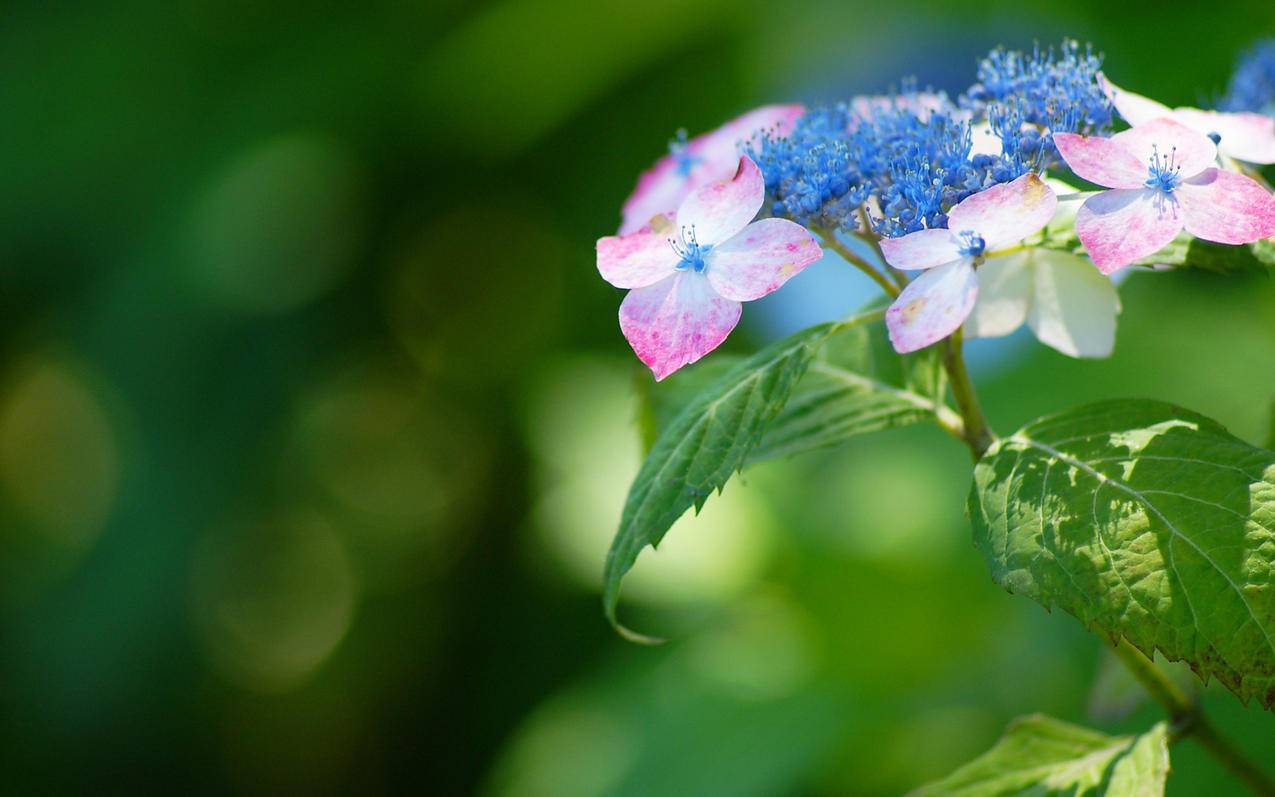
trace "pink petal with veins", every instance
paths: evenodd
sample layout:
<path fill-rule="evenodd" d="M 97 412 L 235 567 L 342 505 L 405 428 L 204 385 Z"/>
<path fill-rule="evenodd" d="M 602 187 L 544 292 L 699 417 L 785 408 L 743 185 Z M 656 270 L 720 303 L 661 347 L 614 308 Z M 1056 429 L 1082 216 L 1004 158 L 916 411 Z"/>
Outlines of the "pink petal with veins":
<path fill-rule="evenodd" d="M 646 287 L 674 273 L 682 257 L 674 250 L 670 240 L 676 238 L 677 228 L 672 218 L 657 215 L 650 225 L 639 231 L 619 236 L 608 236 L 598 240 L 596 246 L 598 270 L 603 278 L 615 287 L 629 289 Z"/>
<path fill-rule="evenodd" d="M 1053 139 L 1062 157 L 1072 172 L 1084 179 L 1101 186 L 1113 188 L 1141 188 L 1148 177 L 1148 163 L 1138 158 L 1111 138 L 1089 137 L 1077 134 L 1060 132 L 1053 135 Z"/>
<path fill-rule="evenodd" d="M 1156 155 L 1164 159 L 1172 158 L 1183 179 L 1189 178 L 1214 165 L 1217 157 L 1217 147 L 1207 136 L 1169 118 L 1158 118 L 1113 135 L 1110 141 L 1123 147 L 1144 165 L 1144 178 L 1146 167 Z"/>
<path fill-rule="evenodd" d="M 687 197 L 677 211 L 678 226 L 689 230 L 693 228 L 696 241 L 703 246 L 712 246 L 726 241 L 747 226 L 756 215 L 763 202 L 765 187 L 761 171 L 749 157 L 741 156 L 738 161 L 738 169 L 733 178 L 727 181 L 715 182 L 699 187 Z"/>
<path fill-rule="evenodd" d="M 1173 114 L 1174 119 L 1191 128 L 1206 135 L 1214 132 L 1221 137 L 1216 147 L 1223 155 L 1252 164 L 1275 164 L 1275 118 L 1255 113 L 1226 113 L 1188 108 L 1179 108 Z"/>
<path fill-rule="evenodd" d="M 715 175 L 706 163 L 698 165 L 687 174 L 679 172 L 677 156 L 667 155 L 639 177 L 637 186 L 622 208 L 622 223 L 619 229 L 621 235 L 635 232 L 648 225 L 655 216 L 662 214 L 671 215 L 690 192 L 698 184 L 715 179 L 729 179 L 732 166 L 719 167 Z"/>
<path fill-rule="evenodd" d="M 1051 188 L 1034 173 L 1027 173 L 1008 183 L 999 184 L 965 198 L 948 213 L 948 229 L 955 234 L 969 229 L 982 237 L 988 250 L 999 248 L 1016 242 L 1042 229 L 1052 218 L 1057 207 L 1057 199 Z"/>
<path fill-rule="evenodd" d="M 721 344 L 738 322 L 742 308 L 741 303 L 723 298 L 714 291 L 703 274 L 688 270 L 679 272 L 650 286 L 631 291 L 622 302 L 619 312 L 621 330 L 640 360 L 650 368 L 658 382 L 683 366 L 698 360 Z"/>
<path fill-rule="evenodd" d="M 1124 120 L 1132 126 L 1143 124 L 1153 119 L 1171 115 L 1171 109 L 1160 103 L 1141 95 L 1119 88 L 1109 81 L 1105 76 L 1100 74 L 1098 79 L 1100 87 Z"/>
<path fill-rule="evenodd" d="M 1275 235 L 1275 196 L 1249 177 L 1214 168 L 1180 184 L 1174 192 L 1182 207 L 1186 231 L 1199 238 L 1226 244 L 1243 244 L 1250 243 Z"/>
<path fill-rule="evenodd" d="M 927 271 L 907 285 L 886 312 L 886 323 L 891 342 L 898 352 L 907 353 L 926 347 L 950 335 L 963 323 L 973 309 L 977 295 L 977 278 L 970 258 L 962 259 Z"/>
<path fill-rule="evenodd" d="M 1092 260 L 1104 274 L 1109 274 L 1139 259 L 1155 253 L 1172 241 L 1183 227 L 1184 215 L 1173 195 L 1159 190 L 1145 188 L 1141 189 L 1120 189 L 1103 192 L 1087 199 L 1077 213 L 1076 232 Z"/>
<path fill-rule="evenodd" d="M 880 242 L 882 253 L 888 263 L 896 268 L 904 270 L 916 270 L 933 268 L 960 259 L 960 243 L 949 229 L 925 229 L 896 238 L 883 238 Z"/>
<path fill-rule="evenodd" d="M 723 297 L 737 301 L 751 301 L 771 293 L 809 265 L 822 257 L 822 251 L 808 230 L 800 225 L 784 219 L 768 218 L 750 224 L 740 233 L 712 250 L 706 259 L 706 275 L 711 286 Z"/>

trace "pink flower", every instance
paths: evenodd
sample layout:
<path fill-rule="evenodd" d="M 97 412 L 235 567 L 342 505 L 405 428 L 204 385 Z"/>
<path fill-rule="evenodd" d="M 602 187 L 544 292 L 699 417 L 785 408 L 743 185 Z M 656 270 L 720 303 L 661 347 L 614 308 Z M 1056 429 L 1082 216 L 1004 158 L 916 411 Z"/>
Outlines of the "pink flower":
<path fill-rule="evenodd" d="M 750 111 L 714 130 L 690 140 L 656 162 L 653 167 L 640 176 L 636 187 L 623 206 L 620 235 L 634 232 L 648 225 L 655 216 L 671 214 L 694 189 L 709 183 L 730 179 L 738 163 L 740 142 L 746 142 L 763 131 L 782 136 L 790 132 L 794 123 L 805 111 L 801 105 L 769 105 Z"/>
<path fill-rule="evenodd" d="M 1169 118 L 1201 134 L 1213 138 L 1221 155 L 1237 160 L 1255 164 L 1275 164 L 1275 118 L 1255 113 L 1229 113 L 1186 107 L 1171 109 L 1159 102 L 1115 86 L 1104 76 L 1100 76 L 1100 85 L 1119 113 L 1130 125 L 1135 127 L 1158 118 Z"/>
<path fill-rule="evenodd" d="M 989 251 L 1016 243 L 1047 225 L 1058 206 L 1055 194 L 1036 174 L 1031 173 L 965 198 L 948 213 L 948 229 L 928 229 L 881 241 L 882 254 L 891 265 L 902 270 L 926 270 L 907 286 L 885 313 L 890 340 L 899 353 L 915 352 L 948 336 L 961 326 L 974 307 L 979 287 L 975 269 Z"/>
<path fill-rule="evenodd" d="M 619 310 L 620 328 L 637 355 L 654 373 L 657 381 L 699 359 L 722 343 L 738 322 L 743 303 L 767 295 L 822 256 L 822 251 L 806 228 L 787 220 L 770 218 L 750 223 L 764 202 L 764 179 L 755 162 L 743 155 L 733 178 L 699 187 L 683 200 L 675 215 L 656 217 L 649 226 L 631 234 L 601 238 L 597 244 L 597 265 L 602 277 L 616 287 L 630 289 Z"/>
<path fill-rule="evenodd" d="M 1094 263 L 1107 275 L 1159 250 L 1173 240 L 1183 229 L 1196 237 L 1224 244 L 1246 244 L 1275 234 L 1275 196 L 1248 177 L 1214 167 L 1217 151 L 1211 139 L 1168 118 L 1159 118 L 1107 138 L 1087 137 L 1069 133 L 1056 133 L 1053 137 L 1061 155 L 1076 175 L 1110 189 L 1088 198 L 1077 213 L 1076 232 Z"/>

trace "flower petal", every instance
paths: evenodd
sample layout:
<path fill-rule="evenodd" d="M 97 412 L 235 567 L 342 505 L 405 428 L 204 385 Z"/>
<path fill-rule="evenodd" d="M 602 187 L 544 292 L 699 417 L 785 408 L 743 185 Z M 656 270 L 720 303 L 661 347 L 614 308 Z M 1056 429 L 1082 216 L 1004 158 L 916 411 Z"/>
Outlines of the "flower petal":
<path fill-rule="evenodd" d="M 1234 159 L 1254 164 L 1275 164 L 1275 118 L 1255 113 L 1226 113 L 1188 108 L 1180 108 L 1173 112 L 1173 118 L 1191 128 L 1206 135 L 1216 133 L 1220 138 L 1217 144 L 1219 152 Z"/>
<path fill-rule="evenodd" d="M 1008 183 L 996 185 L 964 199 L 948 213 L 948 227 L 953 233 L 971 229 L 984 238 L 988 250 L 1014 243 L 1038 231 L 1050 222 L 1057 207 L 1057 198 L 1047 184 L 1035 173 L 1027 173 Z"/>
<path fill-rule="evenodd" d="M 1119 88 L 1109 81 L 1104 75 L 1100 74 L 1098 78 L 1099 85 L 1124 120 L 1132 126 L 1140 125 L 1159 117 L 1170 116 L 1171 110 L 1167 106 L 1141 95 Z"/>
<path fill-rule="evenodd" d="M 1275 196 L 1249 177 L 1220 169 L 1212 168 L 1197 176 L 1180 184 L 1175 192 L 1182 207 L 1185 229 L 1196 237 L 1224 244 L 1245 244 L 1275 235 Z"/>
<path fill-rule="evenodd" d="M 1083 136 L 1078 134 L 1058 132 L 1053 135 L 1054 142 L 1070 170 L 1080 177 L 1101 186 L 1113 188 L 1140 188 L 1148 177 L 1148 164 L 1109 138 Z"/>
<path fill-rule="evenodd" d="M 671 218 L 657 215 L 652 221 L 651 225 L 633 233 L 617 236 L 608 236 L 598 240 L 596 246 L 598 270 L 603 278 L 615 287 L 630 289 L 646 287 L 674 273 L 681 259 L 670 244 L 676 228 Z"/>
<path fill-rule="evenodd" d="M 948 229 L 924 229 L 896 238 L 883 238 L 880 242 L 882 253 L 886 261 L 896 268 L 904 270 L 916 270 L 932 268 L 961 259 L 960 244 Z"/>
<path fill-rule="evenodd" d="M 682 170 L 676 155 L 666 155 L 656 162 L 651 168 L 640 175 L 636 188 L 624 203 L 622 210 L 622 221 L 618 234 L 623 235 L 635 232 L 649 224 L 659 214 L 672 215 L 693 187 L 692 177 L 699 168 L 689 172 Z M 730 166 L 726 168 L 715 179 L 728 179 Z"/>
<path fill-rule="evenodd" d="M 709 183 L 694 190 L 683 202 L 677 212 L 678 224 L 689 228 L 693 226 L 696 239 L 700 245 L 712 246 L 724 242 L 742 230 L 755 217 L 763 202 L 765 187 L 761 171 L 748 156 L 740 156 L 735 176 L 731 180 Z"/>
<path fill-rule="evenodd" d="M 1039 249 L 1028 252 L 1035 274 L 1035 288 L 1028 323 L 1041 342 L 1068 356 L 1096 358 L 1109 356 L 1113 350 L 1117 316 L 1121 307 L 1115 284 L 1084 258 L 1070 253 Z"/>
<path fill-rule="evenodd" d="M 1034 289 L 1033 272 L 1030 261 L 1033 249 L 1000 257 L 990 258 L 977 269 L 978 292 L 977 301 L 964 327 L 966 336 L 973 338 L 1001 337 L 1012 333 L 1026 321 Z"/>
<path fill-rule="evenodd" d="M 1157 190 L 1143 188 L 1134 190 L 1119 189 L 1102 192 L 1086 200 L 1077 214 L 1076 232 L 1092 260 L 1104 274 L 1109 274 L 1143 257 L 1151 255 L 1168 244 L 1183 227 L 1183 214 L 1173 196 Z"/>
<path fill-rule="evenodd" d="M 1207 136 L 1167 117 L 1161 117 L 1116 134 L 1111 138 L 1112 142 L 1125 148 L 1143 165 L 1143 180 L 1148 176 L 1148 167 L 1154 157 L 1171 158 L 1180 171 L 1181 178 L 1189 178 L 1214 165 L 1217 157 L 1217 147 Z"/>
<path fill-rule="evenodd" d="M 756 108 L 741 115 L 699 138 L 696 155 L 706 161 L 714 164 L 726 173 L 717 179 L 728 179 L 741 154 L 741 145 L 746 145 L 761 133 L 769 133 L 778 136 L 785 136 L 791 131 L 796 121 L 805 111 L 804 106 L 795 104 L 783 105 L 769 105 Z"/>
<path fill-rule="evenodd" d="M 979 284 L 970 258 L 962 259 L 927 271 L 909 284 L 886 312 L 886 323 L 890 339 L 895 349 L 901 353 L 916 351 L 945 338 L 961 326 L 974 307 Z"/>
<path fill-rule="evenodd" d="M 619 312 L 621 330 L 640 360 L 650 368 L 658 381 L 684 366 L 696 361 L 720 345 L 737 324 L 743 305 L 717 295 L 702 274 L 683 271 L 647 287 L 631 291 L 622 302 Z"/>
<path fill-rule="evenodd" d="M 789 279 L 822 257 L 822 251 L 809 231 L 800 225 L 785 219 L 767 218 L 750 224 L 740 233 L 712 250 L 707 259 L 705 272 L 711 286 L 720 296 L 737 301 L 751 301 L 766 295 L 779 288 Z"/>

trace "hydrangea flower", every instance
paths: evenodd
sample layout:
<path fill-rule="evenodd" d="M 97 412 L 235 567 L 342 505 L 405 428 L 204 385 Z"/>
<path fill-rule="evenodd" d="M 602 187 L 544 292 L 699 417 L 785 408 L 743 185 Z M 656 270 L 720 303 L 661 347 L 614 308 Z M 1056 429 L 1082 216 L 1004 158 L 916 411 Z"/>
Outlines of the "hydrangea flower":
<path fill-rule="evenodd" d="M 1069 252 L 1029 246 L 1023 250 L 990 259 L 977 269 L 978 293 L 976 304 L 963 329 L 966 336 L 972 338 L 1000 337 L 1010 334 L 1026 323 L 1040 342 L 1068 356 L 1097 358 L 1109 356 L 1114 347 L 1117 316 L 1121 309 L 1118 293 L 1111 279 L 1100 273 L 1087 258 Z M 1053 218 L 1046 227 L 1045 234 L 1070 233 L 1080 203 L 1060 202 Z M 1056 194 L 1074 193 L 1074 187 L 1052 179 L 1047 181 Z"/>
<path fill-rule="evenodd" d="M 601 238 L 597 244 L 597 265 L 602 277 L 616 287 L 630 289 L 619 310 L 620 328 L 635 352 L 659 380 L 704 356 L 722 343 L 739 320 L 743 303 L 769 294 L 823 255 L 809 231 L 791 221 L 773 218 L 752 222 L 764 200 L 764 179 L 756 164 L 746 156 L 740 158 L 734 178 L 701 186 L 682 201 L 675 214 L 655 217 L 650 225 L 635 233 Z"/>
<path fill-rule="evenodd" d="M 703 135 L 687 140 L 684 133 L 669 146 L 671 151 L 640 176 L 636 187 L 623 205 L 620 235 L 636 231 L 647 225 L 654 217 L 674 211 L 685 198 L 699 186 L 731 178 L 741 153 L 739 146 L 766 132 L 781 136 L 788 134 L 805 109 L 799 105 L 768 105 L 750 111 Z"/>
<path fill-rule="evenodd" d="M 1111 189 L 1087 198 L 1077 214 L 1076 232 L 1092 260 L 1107 275 L 1163 248 L 1184 229 L 1195 237 L 1226 244 L 1250 243 L 1275 234 L 1275 196 L 1248 177 L 1213 167 L 1218 150 L 1211 139 L 1170 119 L 1162 117 L 1106 138 L 1057 133 L 1054 140 L 1071 170 L 1081 178 Z"/>
<path fill-rule="evenodd" d="M 890 338 L 896 350 L 904 354 L 930 345 L 952 334 L 972 312 L 978 293 L 976 268 L 990 251 L 1015 243 L 1043 228 L 1054 215 L 1058 203 L 1054 192 L 1033 172 L 968 197 L 948 212 L 948 229 L 926 229 L 897 238 L 881 240 L 882 253 L 889 264 L 902 270 L 926 270 L 908 285 L 889 308 L 885 316 Z"/>
<path fill-rule="evenodd" d="M 1231 112 L 1253 112 L 1275 117 L 1275 39 L 1268 39 L 1253 46 L 1241 59 L 1229 83 L 1227 92 L 1220 104 L 1220 110 Z"/>
<path fill-rule="evenodd" d="M 1117 87 L 1104 77 L 1100 83 L 1122 117 L 1132 126 L 1136 127 L 1158 118 L 1169 118 L 1213 140 L 1221 154 L 1232 159 L 1254 164 L 1275 164 L 1275 118 L 1248 112 L 1230 113 L 1186 107 L 1172 109 L 1154 100 Z"/>

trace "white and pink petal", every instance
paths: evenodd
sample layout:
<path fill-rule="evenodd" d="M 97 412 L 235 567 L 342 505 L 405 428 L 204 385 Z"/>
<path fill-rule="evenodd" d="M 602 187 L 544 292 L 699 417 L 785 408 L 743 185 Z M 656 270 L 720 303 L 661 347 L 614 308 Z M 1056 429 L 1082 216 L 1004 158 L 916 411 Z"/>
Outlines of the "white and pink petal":
<path fill-rule="evenodd" d="M 597 266 L 602 277 L 615 287 L 629 289 L 646 287 L 674 273 L 681 258 L 674 250 L 671 240 L 675 235 L 676 228 L 673 219 L 657 215 L 649 225 L 636 232 L 618 236 L 609 236 L 599 239 L 596 244 Z"/>
<path fill-rule="evenodd" d="M 1265 165 L 1275 163 L 1275 117 L 1252 113 L 1227 113 L 1189 108 L 1181 108 L 1174 111 L 1173 118 L 1205 135 L 1216 134 L 1219 138 L 1217 145 L 1219 152 L 1229 157 L 1249 163 Z"/>
<path fill-rule="evenodd" d="M 1009 245 L 1037 232 L 1050 222 L 1058 205 L 1057 198 L 1050 187 L 1035 173 L 1027 173 L 1008 183 L 999 184 L 965 198 L 948 213 L 948 229 L 956 234 L 969 229 L 982 237 L 989 250 Z"/>
<path fill-rule="evenodd" d="M 922 349 L 948 336 L 958 329 L 973 309 L 978 291 L 978 283 L 971 258 L 963 259 L 928 270 L 908 285 L 886 311 L 886 321 L 889 337 L 895 349 L 902 354 Z"/>
<path fill-rule="evenodd" d="M 743 231 L 713 249 L 706 259 L 705 273 L 711 286 L 723 297 L 737 301 L 752 301 L 773 292 L 788 280 L 822 257 L 822 250 L 809 231 L 800 225 L 786 219 L 768 218 L 750 224 Z"/>
<path fill-rule="evenodd" d="M 1105 76 L 1100 74 L 1098 80 L 1100 87 L 1122 118 L 1132 126 L 1140 125 L 1153 119 L 1171 115 L 1171 109 L 1161 103 L 1146 97 L 1115 86 Z"/>
<path fill-rule="evenodd" d="M 702 246 L 712 246 L 724 242 L 742 230 L 753 220 L 763 203 L 765 188 L 761 171 L 749 156 L 740 156 L 736 173 L 730 180 L 714 182 L 698 187 L 683 201 L 676 214 L 680 226 L 693 230 L 696 241 Z"/>
<path fill-rule="evenodd" d="M 1183 227 L 1183 212 L 1173 195 L 1157 190 L 1145 188 L 1109 190 L 1088 198 L 1077 213 L 1076 232 L 1092 260 L 1104 274 L 1109 274 L 1142 258 L 1153 254 L 1171 242 Z"/>
<path fill-rule="evenodd" d="M 652 285 L 631 291 L 622 302 L 619 312 L 620 329 L 640 360 L 650 368 L 658 381 L 686 365 L 697 361 L 720 345 L 737 324 L 743 307 L 740 303 L 720 296 L 712 289 L 704 275 L 690 271 L 682 271 Z"/>
<path fill-rule="evenodd" d="M 1148 162 L 1137 157 L 1128 149 L 1109 138 L 1083 136 L 1078 134 L 1058 132 L 1053 135 L 1053 140 L 1060 154 L 1072 172 L 1083 179 L 1104 187 L 1132 189 L 1142 187 L 1148 176 Z"/>
<path fill-rule="evenodd" d="M 1147 175 L 1147 167 L 1158 157 L 1162 163 L 1172 163 L 1184 179 L 1193 176 L 1214 165 L 1217 157 L 1217 145 L 1206 135 L 1170 118 L 1162 116 L 1111 136 L 1111 142 L 1124 148 L 1143 165 L 1144 179 Z"/>
<path fill-rule="evenodd" d="M 961 259 L 960 243 L 951 230 L 938 228 L 921 230 L 896 238 L 883 238 L 880 242 L 883 256 L 890 265 L 898 269 L 911 271 L 932 268 Z"/>
<path fill-rule="evenodd" d="M 1225 244 L 1244 244 L 1275 236 L 1275 195 L 1247 176 L 1213 168 L 1179 184 L 1175 192 L 1183 211 L 1184 225 L 1187 232 L 1199 238 Z"/>

